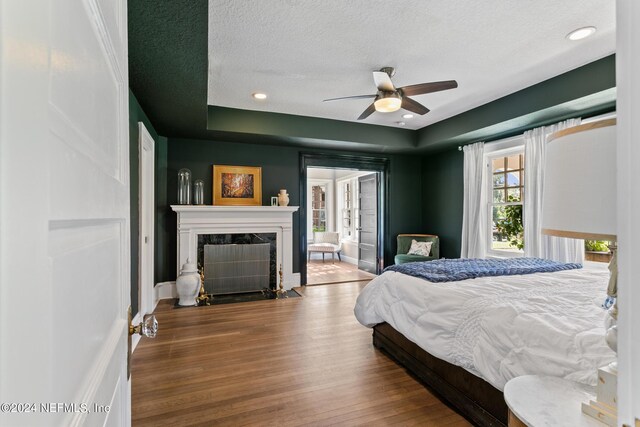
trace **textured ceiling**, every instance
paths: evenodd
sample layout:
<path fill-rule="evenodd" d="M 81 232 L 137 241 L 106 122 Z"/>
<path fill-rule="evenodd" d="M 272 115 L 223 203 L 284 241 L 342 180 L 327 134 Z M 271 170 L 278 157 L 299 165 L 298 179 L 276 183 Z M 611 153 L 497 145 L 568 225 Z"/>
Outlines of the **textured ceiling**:
<path fill-rule="evenodd" d="M 207 92 L 207 0 L 130 0 L 128 4 L 129 70 L 129 85 L 159 134 L 171 137 L 210 138 L 216 134 L 206 130 L 207 116 L 206 96 Z"/>
<path fill-rule="evenodd" d="M 209 60 L 207 101 L 209 105 L 354 121 L 368 104 L 368 100 L 350 100 L 323 104 L 321 99 L 375 93 L 371 71 L 384 66 L 396 66 L 395 86 L 450 79 L 458 80 L 459 89 L 414 97 L 433 111 L 406 121 L 409 129 L 417 129 L 455 115 L 610 54 L 615 51 L 615 5 L 611 0 L 489 0 L 485 1 L 385 0 L 265 0 L 255 1 L 209 0 L 208 48 Z M 594 36 L 578 42 L 568 41 L 564 36 L 572 30 L 587 25 L 597 26 L 598 31 Z M 375 113 L 364 122 L 390 126 L 401 120 L 402 110 L 395 113 Z M 250 96 L 259 90 L 270 96 L 260 103 Z"/>

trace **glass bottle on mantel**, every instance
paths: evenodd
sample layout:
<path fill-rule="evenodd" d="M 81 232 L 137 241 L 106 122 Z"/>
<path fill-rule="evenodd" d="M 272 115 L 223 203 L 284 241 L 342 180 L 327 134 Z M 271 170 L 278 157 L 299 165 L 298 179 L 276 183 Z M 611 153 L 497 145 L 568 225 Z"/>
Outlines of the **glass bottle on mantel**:
<path fill-rule="evenodd" d="M 191 202 L 191 172 L 188 168 L 183 168 L 178 171 L 178 204 L 183 205 L 189 205 Z"/>
<path fill-rule="evenodd" d="M 194 181 L 194 192 L 193 196 L 195 205 L 204 205 L 204 183 L 202 179 L 198 179 Z"/>

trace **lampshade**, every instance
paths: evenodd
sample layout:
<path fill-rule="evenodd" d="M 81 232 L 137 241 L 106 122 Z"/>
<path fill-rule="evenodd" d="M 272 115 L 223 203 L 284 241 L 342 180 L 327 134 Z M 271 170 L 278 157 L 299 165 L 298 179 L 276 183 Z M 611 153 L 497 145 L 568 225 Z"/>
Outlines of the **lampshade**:
<path fill-rule="evenodd" d="M 374 104 L 376 111 L 385 113 L 386 112 L 393 112 L 399 110 L 402 102 L 400 97 L 397 93 L 393 92 L 388 92 L 383 95 L 378 97 L 374 102 Z"/>
<path fill-rule="evenodd" d="M 616 119 L 609 119 L 569 128 L 553 133 L 548 139 L 545 170 L 542 221 L 542 233 L 553 236 L 583 239 L 616 241 Z"/>

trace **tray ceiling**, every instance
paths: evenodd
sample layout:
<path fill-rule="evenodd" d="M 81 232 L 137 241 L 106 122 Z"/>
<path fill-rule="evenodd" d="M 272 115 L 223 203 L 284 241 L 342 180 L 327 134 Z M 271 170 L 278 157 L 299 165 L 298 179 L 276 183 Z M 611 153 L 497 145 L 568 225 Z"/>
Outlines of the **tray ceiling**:
<path fill-rule="evenodd" d="M 405 120 L 400 117 L 405 111 L 384 114 L 375 112 L 364 123 L 392 126 L 403 120 L 409 129 L 417 129 L 450 117 L 613 53 L 615 49 L 615 4 L 609 0 L 540 0 L 534 1 L 492 0 L 482 1 L 386 0 L 325 0 L 321 2 L 297 0 L 263 0 L 257 1 L 209 0 L 208 55 L 208 105 L 354 121 L 369 104 L 369 100 L 350 100 L 328 103 L 321 102 L 326 98 L 376 93 L 371 71 L 387 65 L 397 68 L 394 83 L 399 86 L 432 81 L 455 79 L 460 84 L 457 89 L 414 97 L 430 109 L 430 113 Z M 564 38 L 570 31 L 583 26 L 595 26 L 599 30 L 592 36 L 576 43 Z M 269 97 L 261 102 L 251 98 L 253 92 L 265 92 Z"/>

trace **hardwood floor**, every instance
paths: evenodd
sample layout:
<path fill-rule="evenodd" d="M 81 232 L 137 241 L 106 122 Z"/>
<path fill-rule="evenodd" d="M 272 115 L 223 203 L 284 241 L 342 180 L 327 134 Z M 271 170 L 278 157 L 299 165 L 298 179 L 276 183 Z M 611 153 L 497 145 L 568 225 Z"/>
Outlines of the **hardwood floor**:
<path fill-rule="evenodd" d="M 320 260 L 313 260 L 307 263 L 307 283 L 310 285 L 348 282 L 353 281 L 370 280 L 376 276 L 365 271 L 359 270 L 357 266 L 346 262 L 341 262 L 337 260 L 333 263 L 329 258 L 323 262 Z"/>
<path fill-rule="evenodd" d="M 160 327 L 156 339 L 143 338 L 132 357 L 132 417 L 134 426 L 295 425 L 388 425 L 465 426 L 469 424 L 391 360 L 372 346 L 371 331 L 358 323 L 353 314 L 354 302 L 365 281 L 345 284 L 300 288 L 301 298 L 252 302 L 203 307 L 173 309 L 173 300 L 162 300 L 156 312 Z"/>

